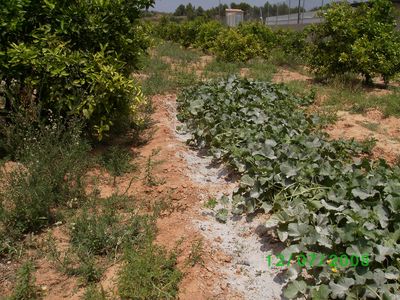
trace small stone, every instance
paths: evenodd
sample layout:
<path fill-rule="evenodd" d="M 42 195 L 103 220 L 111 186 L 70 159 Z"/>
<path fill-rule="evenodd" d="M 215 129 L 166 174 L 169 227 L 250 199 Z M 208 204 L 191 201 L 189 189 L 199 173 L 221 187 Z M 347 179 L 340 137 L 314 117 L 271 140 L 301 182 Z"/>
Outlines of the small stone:
<path fill-rule="evenodd" d="M 243 260 L 237 263 L 240 265 L 250 266 L 250 264 L 247 260 Z"/>
<path fill-rule="evenodd" d="M 223 260 L 223 261 L 227 263 L 231 263 L 232 261 L 232 257 L 228 255 L 224 257 Z"/>

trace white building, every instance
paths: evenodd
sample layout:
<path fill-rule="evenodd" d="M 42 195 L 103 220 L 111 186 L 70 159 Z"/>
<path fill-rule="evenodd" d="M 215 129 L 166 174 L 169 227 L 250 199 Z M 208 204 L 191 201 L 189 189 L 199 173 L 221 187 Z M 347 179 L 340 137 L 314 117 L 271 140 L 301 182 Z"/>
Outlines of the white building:
<path fill-rule="evenodd" d="M 231 27 L 234 27 L 244 20 L 244 11 L 240 9 L 227 9 L 225 10 L 226 18 L 226 24 Z"/>

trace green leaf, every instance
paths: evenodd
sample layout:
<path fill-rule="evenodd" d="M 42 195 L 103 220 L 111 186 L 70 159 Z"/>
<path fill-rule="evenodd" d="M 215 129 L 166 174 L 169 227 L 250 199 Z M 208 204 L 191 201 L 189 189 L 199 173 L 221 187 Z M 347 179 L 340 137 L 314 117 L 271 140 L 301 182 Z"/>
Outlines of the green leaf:
<path fill-rule="evenodd" d="M 344 298 L 350 287 L 354 285 L 354 280 L 351 278 L 340 278 L 338 282 L 339 283 L 336 283 L 332 281 L 329 284 L 329 286 L 332 292 L 332 298 L 335 299 L 339 299 Z"/>
<path fill-rule="evenodd" d="M 386 256 L 390 256 L 394 254 L 396 250 L 390 247 L 386 247 L 381 245 L 376 245 L 377 252 L 378 252 L 376 256 L 375 254 L 375 261 L 382 263 L 386 258 Z"/>
<path fill-rule="evenodd" d="M 286 287 L 283 294 L 286 298 L 291 299 L 293 299 L 297 297 L 299 293 L 301 294 L 305 294 L 307 288 L 307 284 L 303 281 L 293 281 L 295 282 L 290 282 Z"/>
<path fill-rule="evenodd" d="M 219 209 L 217 212 L 216 217 L 217 221 L 218 221 L 222 223 L 226 223 L 228 218 L 228 210 L 223 208 L 224 209 Z"/>
<path fill-rule="evenodd" d="M 241 185 L 246 186 L 253 187 L 255 183 L 255 180 L 248 175 L 244 175 L 243 177 L 242 175 L 241 181 Z"/>
<path fill-rule="evenodd" d="M 377 191 L 368 192 L 360 188 L 355 188 L 351 190 L 354 197 L 357 197 L 363 200 L 367 199 L 371 197 L 374 197 L 377 192 Z"/>
<path fill-rule="evenodd" d="M 314 300 L 328 300 L 331 291 L 329 287 L 327 285 L 323 284 L 313 288 L 311 291 L 311 298 Z"/>

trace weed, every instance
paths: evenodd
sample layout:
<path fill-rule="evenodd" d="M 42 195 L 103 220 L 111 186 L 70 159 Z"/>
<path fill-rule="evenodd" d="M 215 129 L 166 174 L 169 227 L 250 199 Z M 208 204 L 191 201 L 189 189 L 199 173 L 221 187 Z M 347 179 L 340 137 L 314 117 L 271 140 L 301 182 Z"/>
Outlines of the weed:
<path fill-rule="evenodd" d="M 276 67 L 272 64 L 266 64 L 264 60 L 260 59 L 253 59 L 246 64 L 246 67 L 249 68 L 250 72 L 250 76 L 252 79 L 264 81 L 271 81 L 274 73 L 276 72 Z"/>
<path fill-rule="evenodd" d="M 204 71 L 206 75 L 206 77 L 227 77 L 230 75 L 235 74 L 239 74 L 242 67 L 245 66 L 243 63 L 235 63 L 223 62 L 215 59 L 209 63 L 205 68 Z"/>
<path fill-rule="evenodd" d="M 374 138 L 368 138 L 364 140 L 359 142 L 360 146 L 361 146 L 361 150 L 362 152 L 367 154 L 371 154 L 373 149 L 376 145 L 377 140 Z"/>
<path fill-rule="evenodd" d="M 14 156 L 18 161 L 11 172 L 1 170 L 3 182 L 3 188 L 0 194 L 0 228 L 5 231 L 10 238 L 15 241 L 21 238 L 23 234 L 38 231 L 57 220 L 57 211 L 53 209 L 59 206 L 76 207 L 86 198 L 83 187 L 82 179 L 89 163 L 87 157 L 88 145 L 81 137 L 81 127 L 76 121 L 64 122 L 60 119 L 51 119 L 49 125 L 41 124 L 32 129 L 28 123 L 27 131 L 31 132 L 30 136 L 25 138 L 24 143 L 14 151 Z"/>
<path fill-rule="evenodd" d="M 155 74 L 150 74 L 150 75 L 142 84 L 143 93 L 148 96 L 159 94 L 160 94 L 171 89 L 172 85 L 172 84 L 167 74 L 168 73 L 153 73 Z"/>
<path fill-rule="evenodd" d="M 131 150 L 116 146 L 111 146 L 102 156 L 101 161 L 103 166 L 113 177 L 113 184 L 115 187 L 116 181 L 116 177 L 120 176 L 133 170 L 135 168 L 130 164 L 131 158 Z"/>
<path fill-rule="evenodd" d="M 169 57 L 176 61 L 178 61 L 181 63 L 185 64 L 192 63 L 199 60 L 200 55 L 198 51 L 196 51 L 184 49 L 179 45 L 177 43 L 169 42 L 162 42 L 156 49 L 157 54 L 160 56 Z"/>
<path fill-rule="evenodd" d="M 274 49 L 273 51 L 272 49 L 270 56 L 268 60 L 269 64 L 277 66 L 286 67 L 288 67 L 292 69 L 298 69 L 299 66 L 301 62 L 301 57 L 297 55 L 285 53 L 282 49 Z"/>
<path fill-rule="evenodd" d="M 207 208 L 212 209 L 214 209 L 218 203 L 218 201 L 214 198 L 210 198 L 204 206 Z"/>
<path fill-rule="evenodd" d="M 94 285 L 90 285 L 86 290 L 84 295 L 83 296 L 83 300 L 105 300 L 109 299 L 107 294 L 104 290 L 103 287 L 98 288 Z"/>
<path fill-rule="evenodd" d="M 146 162 L 145 173 L 145 178 L 144 178 L 146 186 L 156 186 L 164 183 L 166 181 L 156 178 L 153 174 L 153 172 L 154 166 L 159 164 L 163 162 L 162 160 L 154 160 L 154 158 L 160 151 L 160 149 L 153 149 L 151 154 L 148 158 Z"/>
<path fill-rule="evenodd" d="M 71 244 L 76 247 L 82 248 L 91 253 L 100 255 L 105 254 L 113 250 L 118 244 L 118 235 L 116 225 L 118 224 L 118 220 L 114 212 L 110 210 L 104 213 L 98 214 L 95 212 L 90 213 L 85 209 L 76 219 L 71 228 L 70 232 L 71 240 Z"/>
<path fill-rule="evenodd" d="M 169 79 L 171 69 L 170 65 L 158 57 L 154 55 L 150 56 L 142 59 L 141 63 L 143 71 L 146 75 L 145 77 L 139 80 L 142 85 L 143 94 L 149 96 L 159 94 L 171 88 L 171 82 Z"/>
<path fill-rule="evenodd" d="M 22 267 L 18 270 L 16 282 L 16 285 L 12 294 L 9 300 L 32 300 L 41 298 L 39 293 L 39 289 L 35 285 L 35 278 L 32 273 L 33 273 L 35 269 L 32 262 L 27 262 L 22 265 Z"/>
<path fill-rule="evenodd" d="M 178 291 L 178 285 L 182 277 L 181 272 L 176 269 L 176 257 L 174 253 L 169 254 L 163 249 L 150 243 L 141 251 L 136 251 L 130 247 L 126 249 L 124 257 L 125 263 L 118 275 L 118 290 L 119 296 L 123 299 L 175 299 Z"/>
<path fill-rule="evenodd" d="M 94 255 L 83 248 L 73 249 L 68 249 L 64 254 L 57 250 L 55 239 L 50 235 L 46 242 L 46 247 L 45 252 L 47 255 L 53 262 L 58 270 L 63 273 L 69 276 L 79 276 L 83 284 L 85 285 L 92 282 L 98 282 L 100 279 L 104 269 L 99 268 L 96 263 L 96 259 Z"/>
<path fill-rule="evenodd" d="M 98 255 L 104 255 L 113 253 L 115 257 L 119 250 L 125 245 L 138 246 L 151 236 L 151 218 L 145 215 L 133 215 L 130 219 L 123 222 L 120 218 L 116 216 L 116 208 L 110 205 L 112 202 L 108 202 L 105 207 L 101 210 L 93 208 L 89 211 L 85 209 L 73 222 L 70 230 L 71 242 L 75 249 L 81 250 Z M 117 196 L 113 196 L 113 202 Z"/>
<path fill-rule="evenodd" d="M 189 86 L 194 85 L 197 81 L 197 76 L 195 72 L 194 71 L 182 70 L 177 70 L 174 74 L 174 83 L 177 88 L 180 88 Z"/>
<path fill-rule="evenodd" d="M 90 283 L 96 282 L 100 281 L 102 275 L 105 269 L 100 268 L 96 263 L 96 259 L 90 252 L 78 251 L 78 259 L 79 265 L 75 268 L 69 268 L 67 272 L 69 275 L 78 276 L 81 278 L 83 284 L 86 285 Z"/>
<path fill-rule="evenodd" d="M 204 261 L 202 257 L 203 255 L 203 241 L 201 240 L 196 240 L 192 245 L 190 253 L 188 258 L 186 262 L 186 264 L 192 267 L 193 267 L 197 264 L 203 265 L 204 263 Z"/>
<path fill-rule="evenodd" d="M 376 131 L 378 130 L 380 125 L 379 124 L 379 123 L 370 122 L 366 121 L 362 122 L 359 122 L 360 125 L 367 129 L 371 131 Z"/>

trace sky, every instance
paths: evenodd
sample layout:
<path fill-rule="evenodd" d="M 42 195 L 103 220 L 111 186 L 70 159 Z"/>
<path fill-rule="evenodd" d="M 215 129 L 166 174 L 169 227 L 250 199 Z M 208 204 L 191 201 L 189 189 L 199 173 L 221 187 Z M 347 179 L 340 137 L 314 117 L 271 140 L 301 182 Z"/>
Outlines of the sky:
<path fill-rule="evenodd" d="M 158 11 L 167 12 L 174 12 L 177 6 L 181 4 L 186 4 L 190 2 L 195 6 L 201 6 L 206 9 L 213 7 L 218 6 L 219 2 L 218 0 L 157 0 L 155 5 L 154 10 Z M 231 0 L 225 1 L 227 0 L 221 0 L 221 4 L 228 4 L 228 5 L 232 2 L 241 3 L 239 2 L 244 2 L 248 3 L 252 5 L 263 6 L 267 0 Z M 322 2 L 322 0 L 305 0 L 306 8 L 310 8 L 316 6 Z M 284 2 L 289 3 L 289 0 L 269 0 L 270 3 L 280 3 Z M 295 6 L 299 2 L 296 0 L 291 0 L 291 6 Z M 325 4 L 327 1 L 325 0 Z"/>

